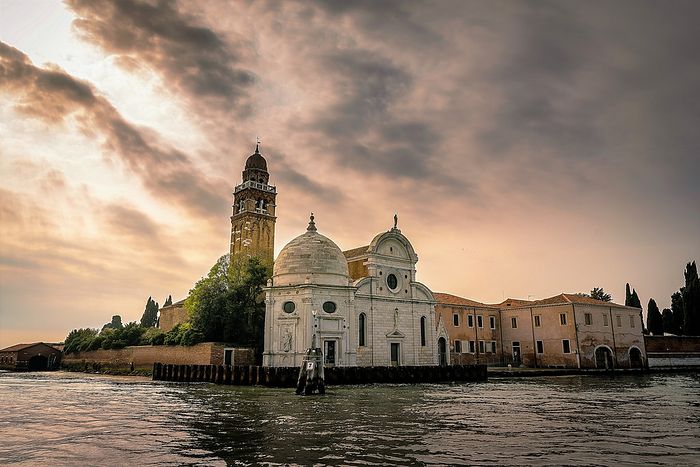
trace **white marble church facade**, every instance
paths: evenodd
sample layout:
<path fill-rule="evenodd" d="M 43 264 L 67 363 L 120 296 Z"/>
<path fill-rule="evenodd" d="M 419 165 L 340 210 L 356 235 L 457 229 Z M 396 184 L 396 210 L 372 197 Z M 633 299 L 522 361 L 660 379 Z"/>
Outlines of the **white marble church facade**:
<path fill-rule="evenodd" d="M 326 365 L 347 366 L 436 365 L 438 361 L 436 344 L 435 301 L 430 289 L 415 280 L 417 256 L 409 241 L 396 227 L 375 237 L 370 245 L 343 253 L 332 240 L 318 233 L 312 216 L 307 232 L 291 241 L 283 248 L 274 264 L 273 276 L 266 289 L 265 335 L 263 365 L 278 367 L 300 366 L 307 349 L 313 346 L 322 348 Z"/>

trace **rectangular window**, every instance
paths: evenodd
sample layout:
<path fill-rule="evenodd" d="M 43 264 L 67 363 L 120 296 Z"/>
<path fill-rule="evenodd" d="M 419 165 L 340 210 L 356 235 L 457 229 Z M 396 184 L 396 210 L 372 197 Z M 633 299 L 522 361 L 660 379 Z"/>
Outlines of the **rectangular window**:
<path fill-rule="evenodd" d="M 453 313 L 453 326 L 458 327 L 459 325 L 459 315 L 455 313 L 454 315 Z"/>
<path fill-rule="evenodd" d="M 490 328 L 492 329 L 496 329 L 496 320 L 495 316 L 489 316 L 489 320 Z"/>
<path fill-rule="evenodd" d="M 584 315 L 585 325 L 589 325 L 588 326 L 592 325 L 592 314 L 590 313 L 585 313 Z"/>
<path fill-rule="evenodd" d="M 620 315 L 616 315 L 616 325 L 617 327 L 621 327 L 622 326 L 622 322 L 621 317 Z"/>
<path fill-rule="evenodd" d="M 467 315 L 468 327 L 473 328 L 474 325 L 473 320 L 473 315 L 471 314 L 469 314 Z"/>
<path fill-rule="evenodd" d="M 534 326 L 536 327 L 540 327 L 541 325 L 541 316 L 539 315 L 535 315 L 534 318 Z"/>
<path fill-rule="evenodd" d="M 469 353 L 475 353 L 475 341 L 470 340 L 469 343 Z"/>
<path fill-rule="evenodd" d="M 511 320 L 511 326 L 514 330 L 515 329 L 517 328 L 517 317 L 512 317 Z"/>
<path fill-rule="evenodd" d="M 543 341 L 537 339 L 536 344 L 537 353 L 540 354 L 544 353 L 544 350 Z"/>
<path fill-rule="evenodd" d="M 604 313 L 603 312 L 602 318 L 603 316 L 603 324 L 605 327 L 609 326 L 608 315 Z"/>
<path fill-rule="evenodd" d="M 560 316 L 560 321 L 561 325 L 566 325 L 567 323 L 567 318 L 566 313 L 561 313 Z"/>
<path fill-rule="evenodd" d="M 455 340 L 454 343 L 455 353 L 462 353 L 462 344 L 460 340 Z"/>
<path fill-rule="evenodd" d="M 562 339 L 563 353 L 566 354 L 572 353 L 571 352 L 570 346 L 570 342 L 568 339 L 564 339 L 563 341 Z"/>
<path fill-rule="evenodd" d="M 636 320 L 634 315 L 630 315 L 630 327 L 633 328 L 635 327 L 635 322 Z"/>
<path fill-rule="evenodd" d="M 481 315 L 477 315 L 477 325 L 479 328 L 483 328 L 483 316 Z"/>
<path fill-rule="evenodd" d="M 485 353 L 485 344 L 483 340 L 480 340 L 479 343 L 479 352 L 481 353 Z"/>
<path fill-rule="evenodd" d="M 496 341 L 491 341 L 491 353 L 497 353 L 497 350 Z"/>

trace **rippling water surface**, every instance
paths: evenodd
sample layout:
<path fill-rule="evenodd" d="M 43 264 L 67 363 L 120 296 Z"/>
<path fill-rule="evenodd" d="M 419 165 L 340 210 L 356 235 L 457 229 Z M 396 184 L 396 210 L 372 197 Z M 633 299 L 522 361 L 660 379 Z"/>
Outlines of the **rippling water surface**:
<path fill-rule="evenodd" d="M 0 373 L 0 464 L 25 465 L 165 465 L 284 464 L 518 464 L 635 465 L 645 463 L 676 465 L 700 465 L 700 374 L 691 374 L 602 377 L 598 376 L 547 377 L 524 379 L 492 379 L 488 382 L 447 385 L 392 385 L 331 387 L 325 396 L 295 396 L 293 390 L 154 382 L 134 379 L 64 373 Z"/>

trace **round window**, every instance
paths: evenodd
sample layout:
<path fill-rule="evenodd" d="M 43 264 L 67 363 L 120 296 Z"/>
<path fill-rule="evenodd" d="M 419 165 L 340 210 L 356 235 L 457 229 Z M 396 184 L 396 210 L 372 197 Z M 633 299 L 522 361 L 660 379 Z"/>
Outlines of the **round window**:
<path fill-rule="evenodd" d="M 337 308 L 335 303 L 333 302 L 328 301 L 323 304 L 323 310 L 328 313 L 333 313 L 335 312 Z"/>
<path fill-rule="evenodd" d="M 283 308 L 284 312 L 289 313 L 291 313 L 295 311 L 295 303 L 291 301 L 288 301 L 283 304 Z"/>
<path fill-rule="evenodd" d="M 398 285 L 398 281 L 396 276 L 393 274 L 389 274 L 386 279 L 388 287 L 392 290 L 396 289 Z"/>

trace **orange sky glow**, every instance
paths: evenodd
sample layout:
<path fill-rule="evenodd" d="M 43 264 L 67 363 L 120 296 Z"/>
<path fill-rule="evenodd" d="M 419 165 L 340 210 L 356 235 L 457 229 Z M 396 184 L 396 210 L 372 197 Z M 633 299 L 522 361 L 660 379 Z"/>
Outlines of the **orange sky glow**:
<path fill-rule="evenodd" d="M 700 258 L 700 125 L 697 2 L 677 2 L 672 9 L 654 2 L 295 2 L 173 2 L 68 0 L 64 2 L 0 0 L 0 347 L 31 341 L 59 342 L 75 327 L 100 327 L 118 313 L 125 323 L 140 319 L 149 295 L 161 304 L 169 294 L 178 301 L 229 247 L 231 191 L 240 180 L 243 164 L 260 136 L 277 197 L 276 252 L 304 230 L 312 210 L 319 230 L 345 250 L 367 244 L 378 233 L 392 227 L 394 211 L 419 257 L 417 278 L 431 289 L 493 304 L 509 297 L 534 299 L 602 287 L 623 304 L 625 282 L 636 288 L 644 305 L 652 296 L 662 309 L 670 305 L 670 295 L 682 285 L 684 264 Z"/>

